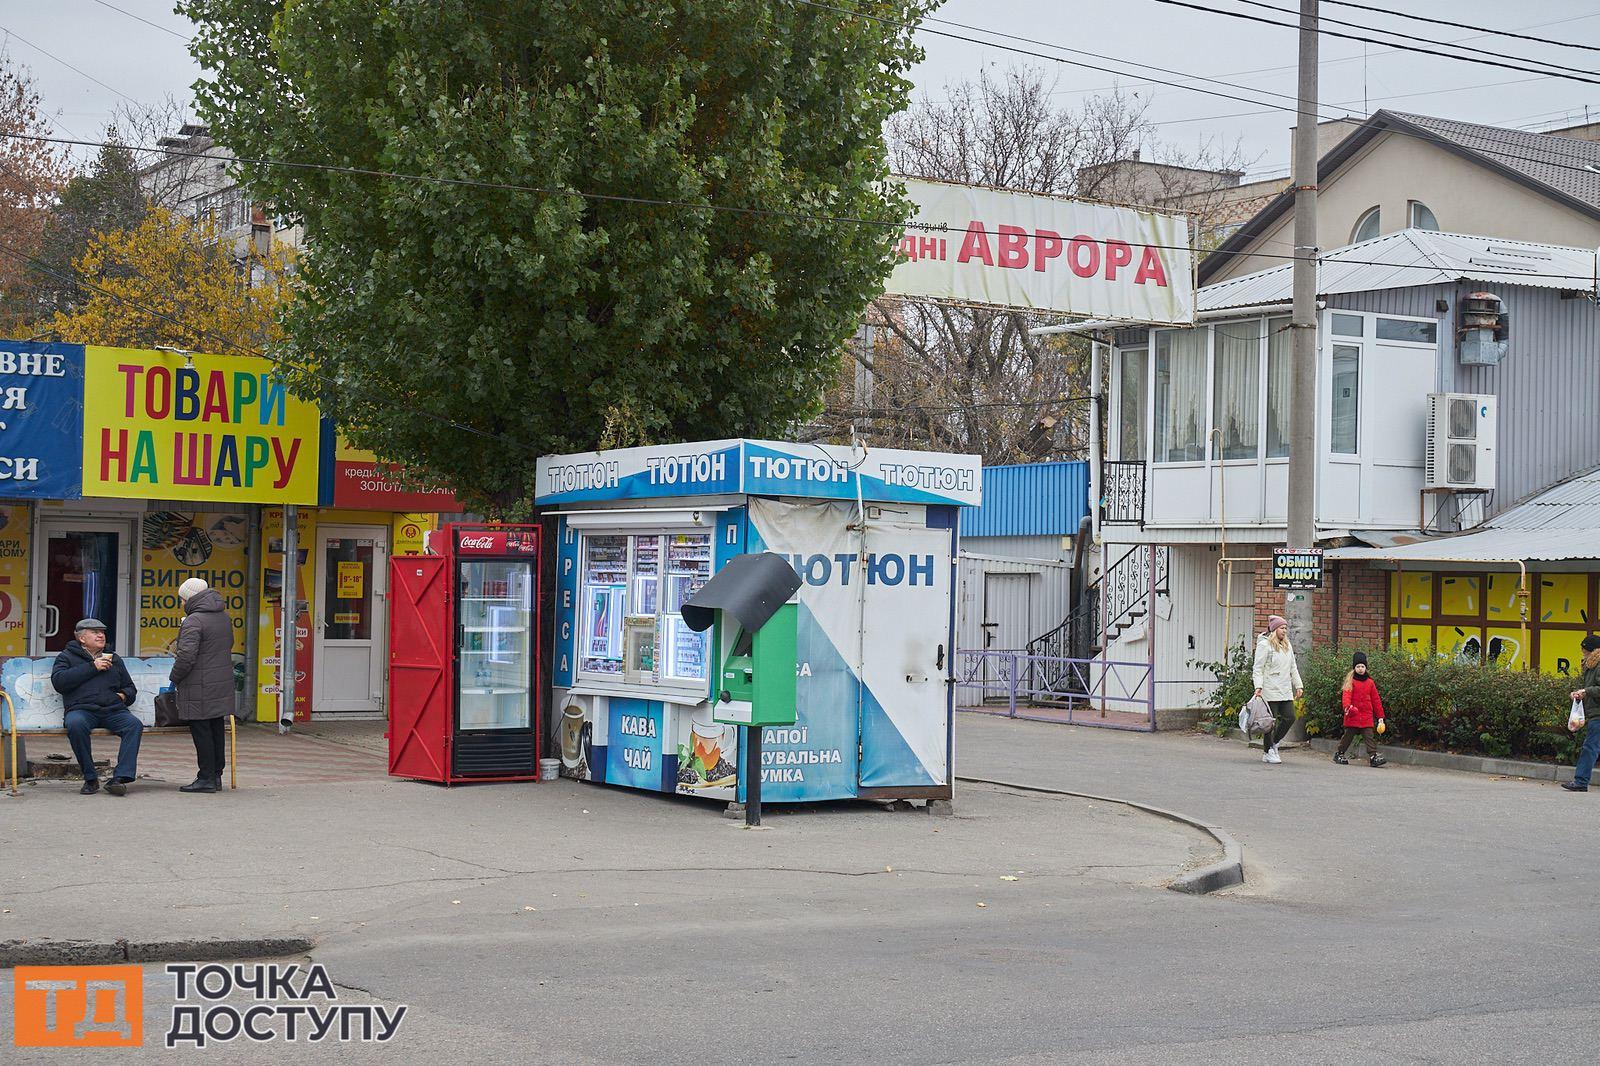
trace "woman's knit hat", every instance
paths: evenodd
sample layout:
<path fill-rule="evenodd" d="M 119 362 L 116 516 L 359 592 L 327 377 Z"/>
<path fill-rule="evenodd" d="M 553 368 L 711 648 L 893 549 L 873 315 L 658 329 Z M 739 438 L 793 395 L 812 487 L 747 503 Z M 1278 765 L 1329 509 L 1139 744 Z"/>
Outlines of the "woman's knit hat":
<path fill-rule="evenodd" d="M 1580 647 L 1586 653 L 1590 653 L 1600 648 L 1600 635 L 1592 634 L 1585 637 L 1581 643 Z"/>
<path fill-rule="evenodd" d="M 1276 615 L 1271 615 L 1268 620 L 1267 633 L 1270 634 L 1276 631 L 1287 627 L 1287 622 L 1284 617 Z"/>

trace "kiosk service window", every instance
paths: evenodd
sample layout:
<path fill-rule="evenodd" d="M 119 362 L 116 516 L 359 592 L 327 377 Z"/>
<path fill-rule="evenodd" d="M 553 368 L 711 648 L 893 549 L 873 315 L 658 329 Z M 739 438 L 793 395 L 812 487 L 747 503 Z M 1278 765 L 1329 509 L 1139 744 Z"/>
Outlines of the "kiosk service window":
<path fill-rule="evenodd" d="M 710 578 L 712 563 L 711 534 L 702 532 L 627 534 L 584 533 L 580 547 L 582 604 L 578 674 L 618 681 L 625 680 L 625 625 L 636 627 L 641 617 L 653 617 L 656 650 L 652 657 L 662 683 L 703 683 L 708 679 L 707 634 L 691 632 L 678 613 L 683 603 Z"/>

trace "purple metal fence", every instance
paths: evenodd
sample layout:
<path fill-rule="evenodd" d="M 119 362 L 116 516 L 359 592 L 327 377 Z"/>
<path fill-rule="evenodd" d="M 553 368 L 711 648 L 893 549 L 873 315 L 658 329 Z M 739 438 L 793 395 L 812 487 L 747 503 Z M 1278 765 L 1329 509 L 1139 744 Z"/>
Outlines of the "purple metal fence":
<path fill-rule="evenodd" d="M 1156 729 L 1154 668 L 1150 662 L 1129 662 L 1033 655 L 1013 650 L 959 651 L 955 703 L 957 709 L 1035 720 L 1143 731 Z"/>

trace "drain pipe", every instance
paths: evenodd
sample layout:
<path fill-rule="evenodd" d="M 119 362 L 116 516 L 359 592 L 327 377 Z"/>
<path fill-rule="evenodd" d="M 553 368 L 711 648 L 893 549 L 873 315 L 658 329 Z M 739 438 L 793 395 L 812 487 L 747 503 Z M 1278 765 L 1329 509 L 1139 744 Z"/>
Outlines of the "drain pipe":
<path fill-rule="evenodd" d="M 283 556 L 281 587 L 281 605 L 279 671 L 279 704 L 278 725 L 280 734 L 288 734 L 294 722 L 296 687 L 296 653 L 298 614 L 298 520 L 297 505 L 285 505 L 282 512 Z"/>

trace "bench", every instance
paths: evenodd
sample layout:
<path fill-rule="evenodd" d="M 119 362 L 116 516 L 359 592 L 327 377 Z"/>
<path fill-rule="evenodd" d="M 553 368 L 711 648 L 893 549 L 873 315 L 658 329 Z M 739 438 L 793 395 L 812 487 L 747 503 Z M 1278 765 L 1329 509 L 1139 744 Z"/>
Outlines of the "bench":
<path fill-rule="evenodd" d="M 40 658 L 16 657 L 7 659 L 0 668 L 0 738 L 4 741 L 8 755 L 10 793 L 20 795 L 20 769 L 17 751 L 19 734 L 47 736 L 65 736 L 63 700 L 49 681 L 55 655 Z M 139 692 L 131 711 L 144 725 L 146 735 L 189 734 L 188 727 L 158 727 L 154 725 L 154 696 L 167 683 L 174 660 L 170 656 L 140 659 L 124 658 L 124 662 Z M 229 734 L 228 772 L 230 789 L 236 789 L 237 728 L 235 715 L 227 717 Z"/>

